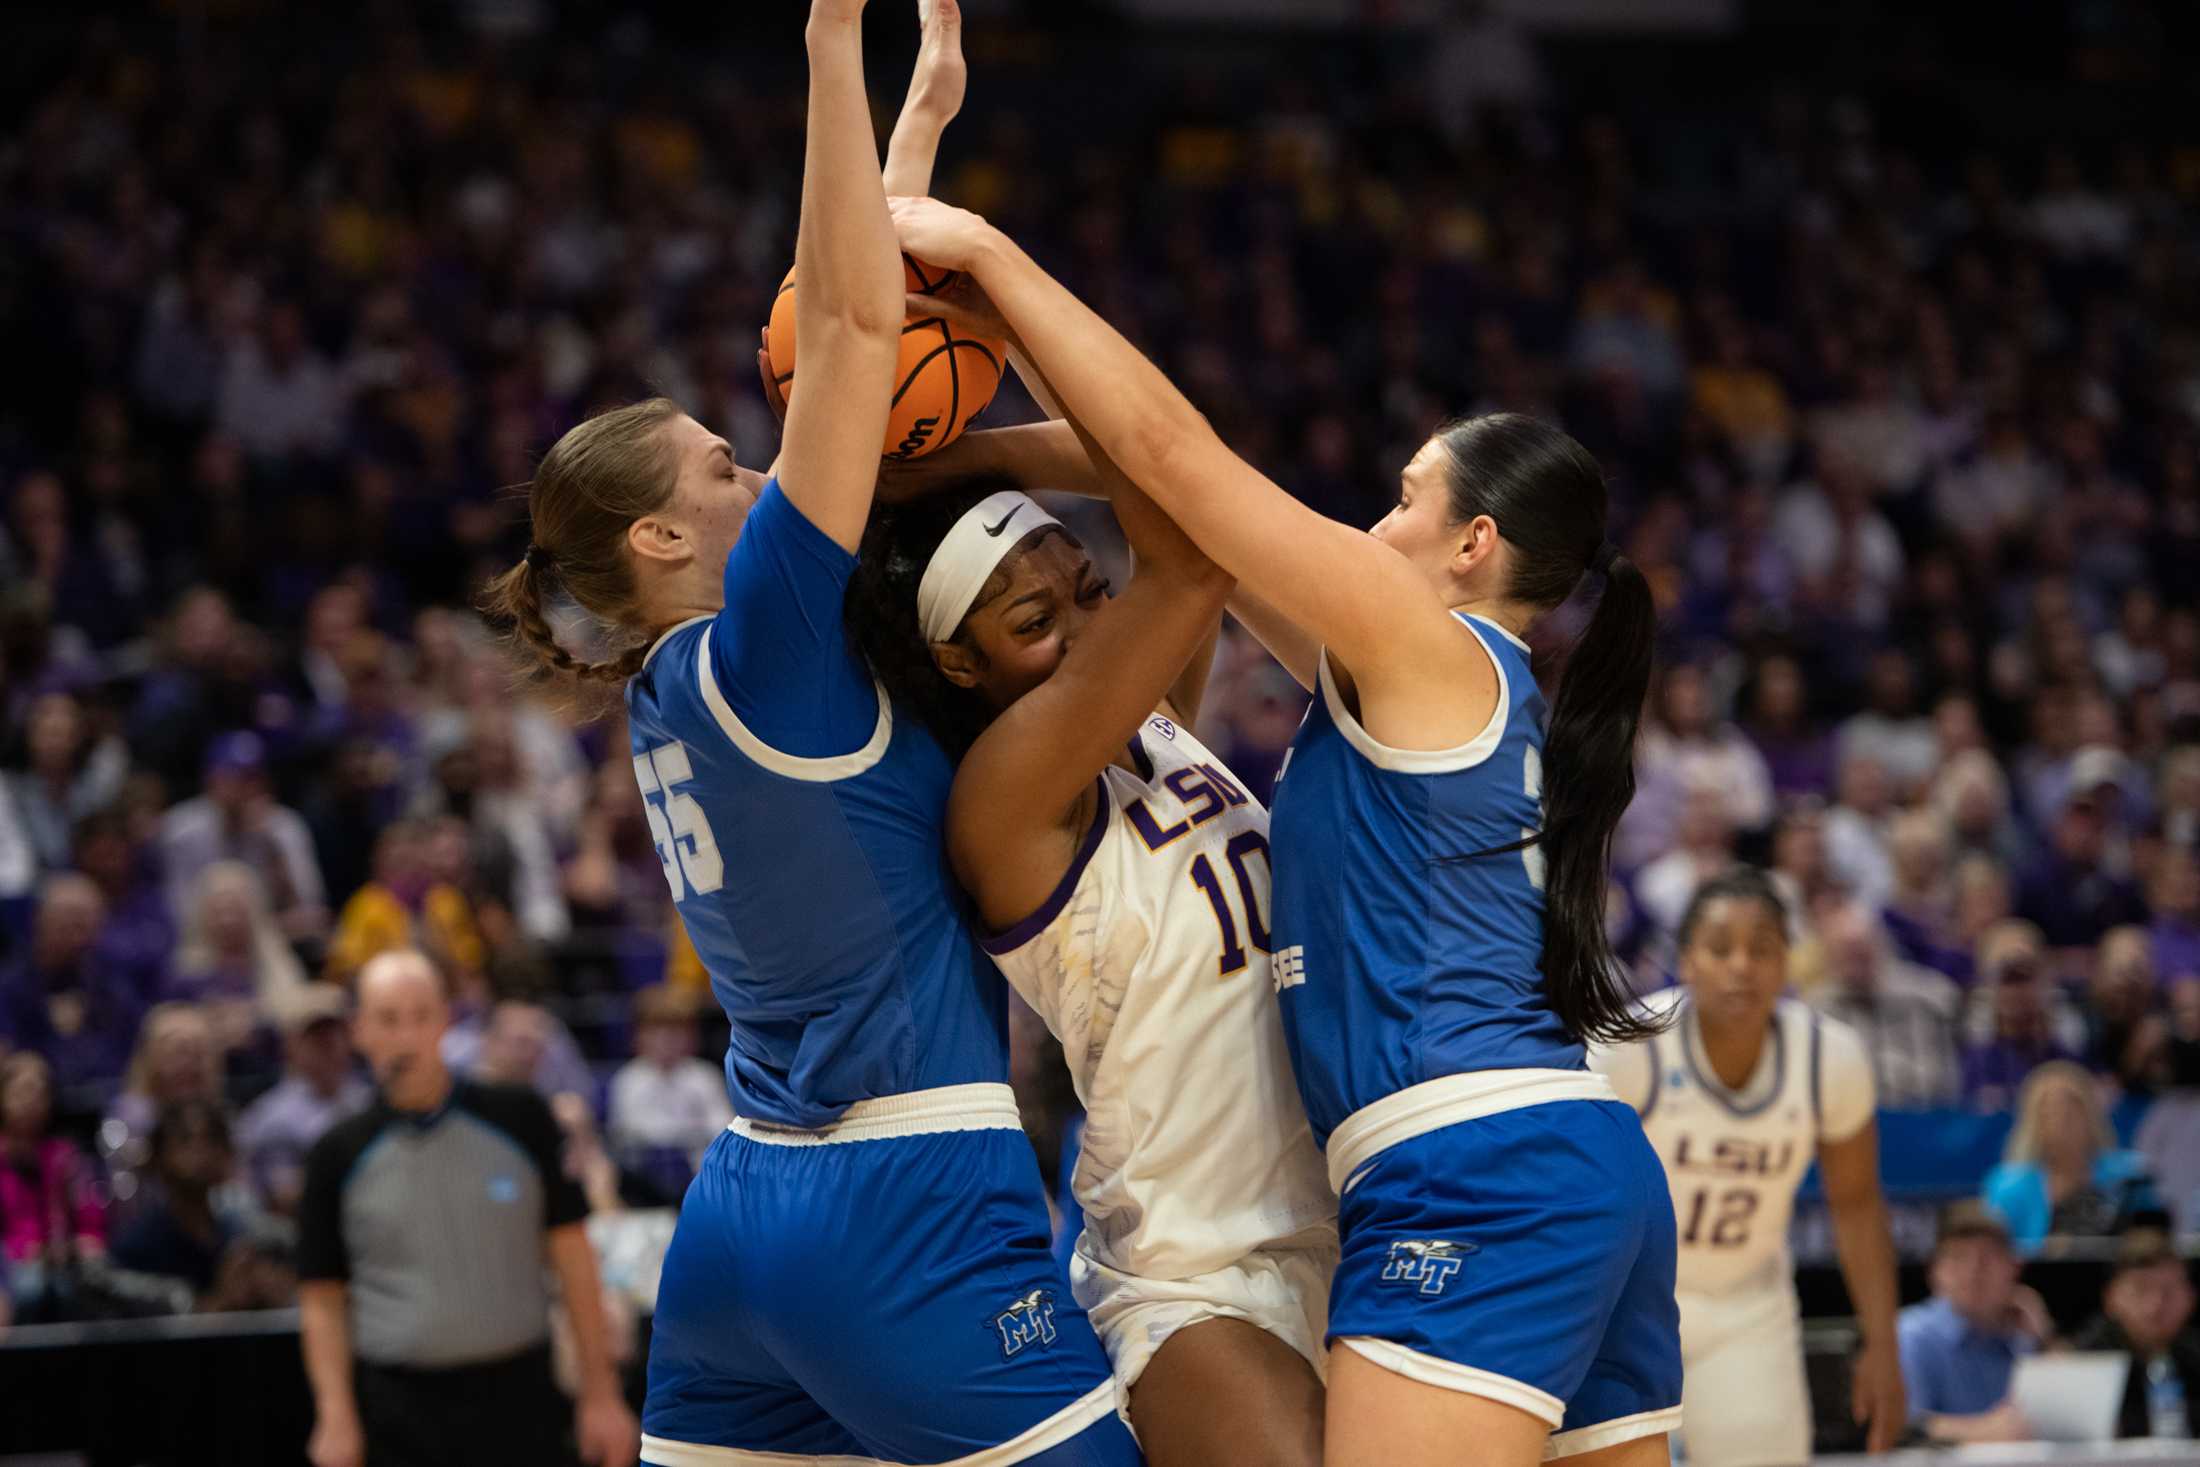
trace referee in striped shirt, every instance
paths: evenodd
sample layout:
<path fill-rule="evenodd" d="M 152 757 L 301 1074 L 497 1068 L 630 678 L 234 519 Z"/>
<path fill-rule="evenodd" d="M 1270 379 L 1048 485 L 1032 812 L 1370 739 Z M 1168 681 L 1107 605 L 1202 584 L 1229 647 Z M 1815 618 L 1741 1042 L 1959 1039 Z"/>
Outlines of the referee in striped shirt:
<path fill-rule="evenodd" d="M 533 1091 L 455 1081 L 439 1054 L 450 1013 L 440 976 L 422 953 L 399 950 L 374 959 L 358 975 L 355 1041 L 380 1082 L 376 1104 L 330 1130 L 309 1153 L 299 1224 L 303 1350 L 317 1409 L 309 1453 L 315 1467 L 475 1467 L 485 1463 L 569 1464 L 576 1455 L 601 1467 L 632 1467 L 639 1450 L 638 1426 L 624 1402 L 610 1355 L 595 1260 L 583 1227 L 586 1203 L 561 1166 L 562 1137 L 547 1107 Z M 572 1326 L 583 1389 L 567 1430 L 568 1404 L 552 1379 L 545 1259 L 556 1277 Z"/>

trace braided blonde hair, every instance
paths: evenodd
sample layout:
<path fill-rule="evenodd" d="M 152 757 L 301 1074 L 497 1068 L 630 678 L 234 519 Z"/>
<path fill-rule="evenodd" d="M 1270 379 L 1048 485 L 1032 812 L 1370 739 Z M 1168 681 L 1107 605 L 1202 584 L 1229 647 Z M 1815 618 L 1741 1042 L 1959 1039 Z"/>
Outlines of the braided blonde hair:
<path fill-rule="evenodd" d="M 533 541 L 523 560 L 485 586 L 480 601 L 485 614 L 508 631 L 527 659 L 537 682 L 562 679 L 570 683 L 622 684 L 640 670 L 646 646 L 638 620 L 640 594 L 625 536 L 635 520 L 664 508 L 672 498 L 675 480 L 661 429 L 683 410 L 668 398 L 656 397 L 598 414 L 569 429 L 543 457 L 528 491 Z M 588 662 L 574 656 L 560 641 L 547 613 L 553 582 L 627 647 L 608 661 Z"/>

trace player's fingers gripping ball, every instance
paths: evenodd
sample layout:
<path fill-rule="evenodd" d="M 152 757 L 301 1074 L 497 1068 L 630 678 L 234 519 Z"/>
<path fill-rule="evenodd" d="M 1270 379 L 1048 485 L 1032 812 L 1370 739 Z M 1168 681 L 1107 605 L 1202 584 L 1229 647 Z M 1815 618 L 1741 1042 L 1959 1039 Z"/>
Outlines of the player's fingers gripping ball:
<path fill-rule="evenodd" d="M 909 461 L 926 455 L 954 441 L 993 398 L 1002 375 L 1007 345 L 1002 340 L 960 335 L 946 319 L 912 313 L 904 323 L 894 392 L 882 454 L 889 461 Z M 776 383 L 790 403 L 796 390 L 795 273 L 790 269 L 772 306 L 766 345 Z M 909 294 L 934 295 L 952 283 L 957 275 L 904 255 L 905 287 Z"/>

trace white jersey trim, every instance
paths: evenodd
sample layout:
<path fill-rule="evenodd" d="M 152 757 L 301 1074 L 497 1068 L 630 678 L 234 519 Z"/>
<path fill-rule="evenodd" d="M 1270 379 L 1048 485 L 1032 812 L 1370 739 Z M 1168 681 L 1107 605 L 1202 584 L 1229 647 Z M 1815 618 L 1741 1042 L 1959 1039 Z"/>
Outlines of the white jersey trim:
<path fill-rule="evenodd" d="M 1496 1373 L 1452 1362 L 1413 1350 L 1388 1340 L 1361 1336 L 1345 1336 L 1336 1341 L 1380 1367 L 1420 1383 L 1500 1402 L 1531 1414 L 1555 1429 L 1564 1418 L 1564 1404 L 1559 1398 L 1533 1386 Z"/>
<path fill-rule="evenodd" d="M 712 614 L 706 613 L 677 623 L 660 634 L 650 645 L 643 658 L 641 666 L 646 669 L 651 661 L 670 638 L 689 627 L 712 619 Z"/>
<path fill-rule="evenodd" d="M 806 1147 L 948 1132 L 1021 1129 L 1021 1120 L 1012 1089 L 1006 1084 L 984 1082 L 942 1087 L 852 1103 L 833 1124 L 817 1128 L 790 1127 L 748 1117 L 736 1117 L 726 1130 L 749 1141 L 775 1146 Z"/>
<path fill-rule="evenodd" d="M 939 1464 L 935 1467 L 1009 1467 L 1068 1442 L 1118 1408 L 1118 1387 L 1112 1378 L 1006 1443 Z M 657 1467 L 906 1467 L 871 1457 L 802 1455 L 683 1443 L 644 1434 L 642 1441 L 642 1460 Z"/>
<path fill-rule="evenodd" d="M 1562 1459 L 1656 1435 L 1665 1435 L 1680 1430 L 1684 1408 L 1678 1405 L 1618 1418 L 1570 1431 L 1554 1433 L 1546 1442 L 1544 1460 Z"/>
<path fill-rule="evenodd" d="M 712 663 L 712 631 L 699 638 L 697 658 L 699 688 L 709 710 L 734 745 L 756 765 L 781 776 L 807 782 L 831 782 L 856 776 L 875 766 L 887 751 L 892 735 L 891 701 L 884 687 L 874 682 L 879 712 L 870 740 L 863 748 L 845 755 L 820 757 L 796 756 L 771 747 L 744 724 L 724 697 L 716 681 Z"/>
<path fill-rule="evenodd" d="M 1385 1149 L 1428 1132 L 1465 1121 L 1536 1105 L 1571 1100 L 1619 1102 L 1606 1076 L 1590 1071 L 1523 1068 L 1460 1073 L 1406 1088 L 1349 1115 L 1330 1135 L 1326 1157 L 1332 1185 L 1342 1196 L 1353 1173 Z"/>
<path fill-rule="evenodd" d="M 1319 658 L 1318 685 L 1330 716 L 1352 747 L 1377 768 L 1394 772 L 1425 775 L 1457 772 L 1480 765 L 1495 753 L 1502 741 L 1510 714 L 1510 684 L 1504 664 L 1487 645 L 1476 620 L 1457 613 L 1458 621 L 1472 633 L 1497 674 L 1500 695 L 1485 726 L 1468 742 L 1448 749 L 1428 751 L 1397 749 L 1377 741 L 1349 711 L 1333 677 L 1328 649 L 1324 648 Z M 1492 629 L 1510 638 L 1501 627 Z"/>

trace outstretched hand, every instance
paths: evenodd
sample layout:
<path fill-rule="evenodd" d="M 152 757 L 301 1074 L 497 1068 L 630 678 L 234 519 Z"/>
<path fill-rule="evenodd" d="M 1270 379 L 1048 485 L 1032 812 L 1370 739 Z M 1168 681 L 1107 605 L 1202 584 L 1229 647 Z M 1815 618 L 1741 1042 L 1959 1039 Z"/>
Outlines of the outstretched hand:
<path fill-rule="evenodd" d="M 934 198 L 892 197 L 888 199 L 889 212 L 904 252 L 934 265 L 957 270 L 969 270 L 994 231 L 980 215 L 945 204 Z"/>
<path fill-rule="evenodd" d="M 1013 340 L 1014 334 L 1005 319 L 973 278 L 965 273 L 957 273 L 949 282 L 930 294 L 907 294 L 905 305 L 909 316 L 934 316 L 944 318 L 962 334 L 990 340 Z"/>

